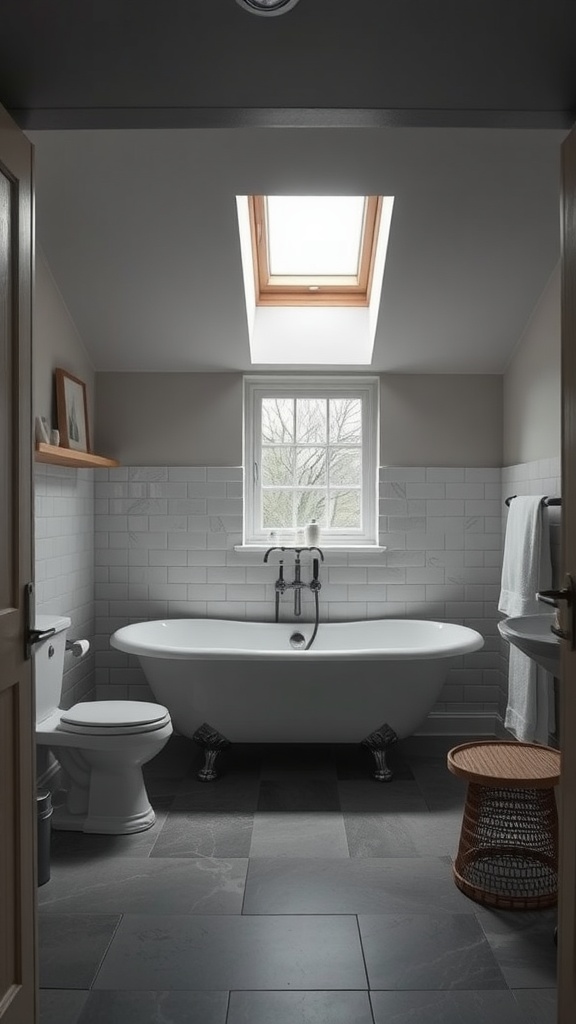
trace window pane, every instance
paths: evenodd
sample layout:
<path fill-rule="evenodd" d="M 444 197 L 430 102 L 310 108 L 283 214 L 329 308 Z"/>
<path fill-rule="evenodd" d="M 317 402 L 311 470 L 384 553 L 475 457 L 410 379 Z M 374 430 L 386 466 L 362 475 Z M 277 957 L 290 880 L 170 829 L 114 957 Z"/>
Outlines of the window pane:
<path fill-rule="evenodd" d="M 293 491 L 262 490 L 262 527 L 265 529 L 289 529 L 293 527 Z"/>
<path fill-rule="evenodd" d="M 267 485 L 292 486 L 294 481 L 295 448 L 286 446 L 262 447 L 262 484 Z M 344 483 L 350 483 L 350 480 L 345 480 Z"/>
<path fill-rule="evenodd" d="M 323 527 L 326 523 L 326 496 L 325 491 L 296 491 L 296 525 L 298 528 L 306 526 L 314 518 Z"/>
<path fill-rule="evenodd" d="M 297 441 L 301 443 L 326 443 L 327 425 L 327 401 L 323 399 L 298 399 L 296 412 L 297 426 Z"/>
<path fill-rule="evenodd" d="M 344 491 L 331 492 L 330 511 L 330 526 L 336 528 L 348 528 L 357 529 L 361 527 L 361 511 L 360 490 L 342 490 Z"/>
<path fill-rule="evenodd" d="M 262 441 L 271 443 L 280 442 L 290 442 L 294 440 L 294 400 L 290 398 L 263 398 L 262 403 Z"/>
<path fill-rule="evenodd" d="M 330 443 L 362 443 L 362 404 L 360 399 L 346 398 L 330 399 Z"/>
<path fill-rule="evenodd" d="M 296 480 L 297 486 L 326 486 L 326 448 L 305 447 L 296 449 Z M 349 483 L 348 479 L 345 483 Z"/>
<path fill-rule="evenodd" d="M 274 275 L 285 276 L 344 275 L 353 276 L 358 274 L 358 268 L 364 216 L 365 196 L 300 196 L 266 196 L 270 273 Z"/>
<path fill-rule="evenodd" d="M 329 477 L 331 485 L 359 485 L 361 482 L 361 449 L 350 449 L 338 448 L 330 450 L 329 467 Z"/>

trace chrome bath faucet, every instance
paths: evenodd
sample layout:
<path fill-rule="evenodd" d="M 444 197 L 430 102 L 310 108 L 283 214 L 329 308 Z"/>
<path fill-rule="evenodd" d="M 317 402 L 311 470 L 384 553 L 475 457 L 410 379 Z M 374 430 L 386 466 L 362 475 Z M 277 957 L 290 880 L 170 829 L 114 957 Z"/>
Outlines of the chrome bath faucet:
<path fill-rule="evenodd" d="M 295 555 L 294 568 L 294 580 L 290 583 L 284 579 L 284 559 L 279 559 L 279 575 L 275 582 L 275 621 L 279 622 L 279 604 L 281 595 L 289 589 L 294 591 L 294 616 L 301 616 L 301 593 L 304 588 L 310 589 L 314 593 L 318 593 L 322 585 L 319 578 L 319 558 L 313 558 L 313 577 L 309 584 L 301 580 L 301 561 L 300 556 L 303 551 L 317 552 L 323 562 L 324 555 L 321 549 L 315 546 L 298 548 L 287 548 L 283 546 L 275 546 L 268 549 L 265 553 L 263 561 L 267 563 L 271 553 L 276 550 L 283 552 L 287 551 L 293 551 Z"/>

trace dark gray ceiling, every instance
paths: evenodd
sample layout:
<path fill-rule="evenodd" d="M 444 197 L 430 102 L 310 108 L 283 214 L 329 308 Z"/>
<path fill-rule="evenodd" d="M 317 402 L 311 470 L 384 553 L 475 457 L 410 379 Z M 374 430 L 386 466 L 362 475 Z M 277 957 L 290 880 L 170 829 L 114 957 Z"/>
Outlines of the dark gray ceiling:
<path fill-rule="evenodd" d="M 253 17 L 231 0 L 2 0 L 0 11 L 0 99 L 24 128 L 122 127 L 228 127 L 238 125 L 410 126 L 569 127 L 576 110 L 576 1 L 567 0 L 302 0 L 292 12 L 276 18 Z"/>

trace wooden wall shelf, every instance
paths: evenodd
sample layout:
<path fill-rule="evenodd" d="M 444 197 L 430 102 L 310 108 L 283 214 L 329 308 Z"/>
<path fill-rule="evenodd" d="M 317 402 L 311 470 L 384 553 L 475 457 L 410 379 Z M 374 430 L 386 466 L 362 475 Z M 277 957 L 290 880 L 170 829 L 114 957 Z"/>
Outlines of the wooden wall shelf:
<path fill-rule="evenodd" d="M 117 460 L 74 450 L 40 442 L 36 444 L 35 457 L 36 462 L 66 466 L 73 468 L 112 468 L 121 465 Z"/>

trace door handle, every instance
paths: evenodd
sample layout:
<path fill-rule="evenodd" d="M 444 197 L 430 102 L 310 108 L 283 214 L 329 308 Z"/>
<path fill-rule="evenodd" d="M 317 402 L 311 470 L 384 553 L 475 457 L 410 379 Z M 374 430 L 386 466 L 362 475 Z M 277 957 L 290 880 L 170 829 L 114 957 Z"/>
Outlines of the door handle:
<path fill-rule="evenodd" d="M 43 640 L 55 634 L 56 630 L 52 628 L 42 631 L 32 627 L 31 623 L 35 617 L 34 612 L 35 595 L 33 582 L 30 582 L 25 585 L 24 596 L 25 615 L 24 632 L 25 659 L 30 660 L 32 653 L 32 647 Z"/>

